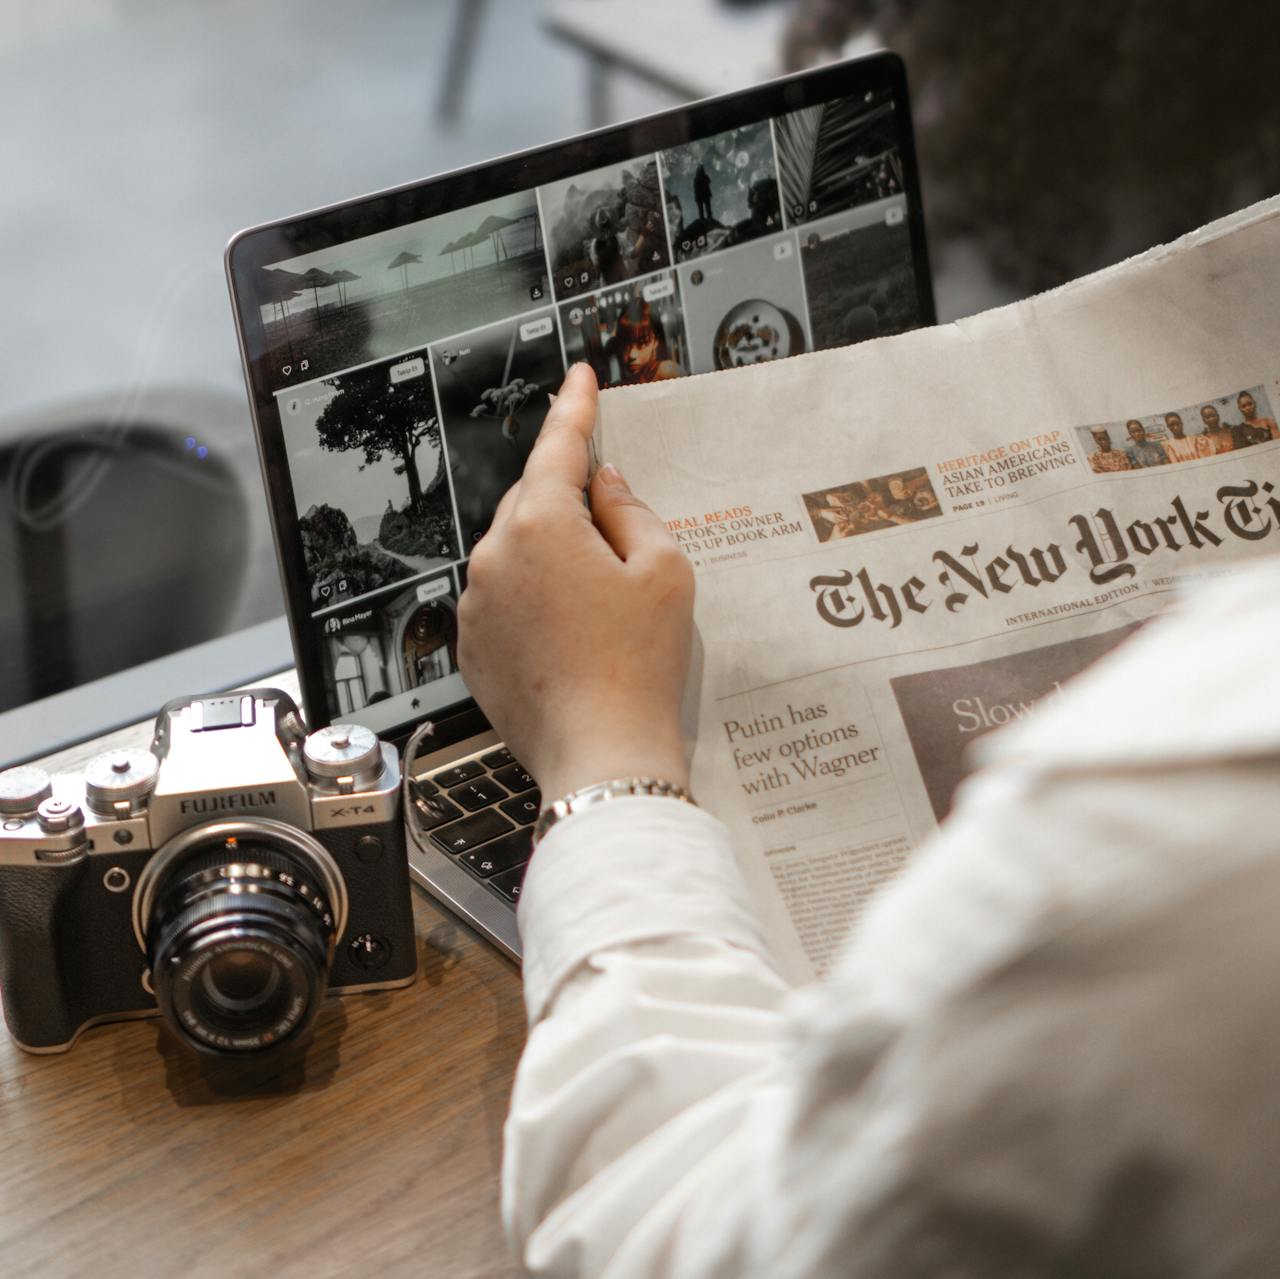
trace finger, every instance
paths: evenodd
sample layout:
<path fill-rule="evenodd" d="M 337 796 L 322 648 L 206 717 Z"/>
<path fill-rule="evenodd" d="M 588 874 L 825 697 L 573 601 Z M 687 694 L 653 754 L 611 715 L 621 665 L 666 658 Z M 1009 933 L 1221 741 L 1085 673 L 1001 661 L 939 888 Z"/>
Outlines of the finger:
<path fill-rule="evenodd" d="M 595 374 L 589 365 L 579 364 L 571 368 L 546 417 L 524 469 L 523 488 L 526 493 L 566 488 L 579 492 L 586 486 L 588 471 L 588 442 L 594 429 L 598 396 Z"/>
<path fill-rule="evenodd" d="M 644 502 L 632 494 L 624 478 L 612 465 L 607 464 L 598 471 L 593 480 L 590 491 L 592 517 L 598 529 L 617 555 L 625 562 L 643 554 L 648 550 L 669 545 L 672 537 L 661 520 Z"/>

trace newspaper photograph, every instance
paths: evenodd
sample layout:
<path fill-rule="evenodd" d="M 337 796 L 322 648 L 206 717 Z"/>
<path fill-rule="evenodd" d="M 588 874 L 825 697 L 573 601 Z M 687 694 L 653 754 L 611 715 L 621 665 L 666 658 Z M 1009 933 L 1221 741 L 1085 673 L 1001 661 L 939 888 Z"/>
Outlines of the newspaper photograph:
<path fill-rule="evenodd" d="M 984 734 L 1028 715 L 1172 600 L 1182 579 L 1230 573 L 1244 560 L 1280 549 L 1280 311 L 1280 200 L 1271 200 L 1109 270 L 1029 300 L 956 323 L 722 374 L 610 390 L 602 395 L 595 449 L 665 521 L 697 573 L 697 648 L 685 711 L 695 795 L 728 824 L 780 965 L 797 982 L 824 972 L 856 916 L 951 808 Z M 1230 660 L 1227 654 L 1188 654 L 1188 661 Z"/>

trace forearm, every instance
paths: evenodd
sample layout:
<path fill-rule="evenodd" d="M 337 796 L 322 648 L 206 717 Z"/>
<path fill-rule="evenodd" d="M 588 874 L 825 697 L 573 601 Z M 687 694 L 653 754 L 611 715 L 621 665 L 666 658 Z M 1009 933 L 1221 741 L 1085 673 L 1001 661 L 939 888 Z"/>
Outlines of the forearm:
<path fill-rule="evenodd" d="M 741 1220 L 754 1196 L 742 1194 L 743 1160 L 763 1169 L 765 1162 L 748 1148 L 762 1134 L 759 1124 L 744 1122 L 776 1086 L 788 1055 L 783 1006 L 789 990 L 773 969 L 754 922 L 723 826 L 706 815 L 672 800 L 613 800 L 553 828 L 531 865 L 522 906 L 531 1033 L 516 1079 L 506 1138 L 503 1193 L 506 1228 L 526 1268 L 535 1275 L 711 1274 L 741 1244 Z M 734 1186 L 737 1193 L 720 1195 L 715 1187 Z"/>
<path fill-rule="evenodd" d="M 789 1056 L 779 979 L 760 958 L 719 941 L 687 938 L 637 944 L 597 956 L 588 969 L 563 987 L 550 1018 L 534 1028 L 519 1071 L 506 1131 L 503 1195 L 508 1234 L 528 1273 L 541 1276 L 679 1276 L 684 1279 L 722 1273 L 743 1248 L 753 1205 L 767 1197 L 763 1125 L 778 1118 L 768 1099 L 783 1085 Z"/>

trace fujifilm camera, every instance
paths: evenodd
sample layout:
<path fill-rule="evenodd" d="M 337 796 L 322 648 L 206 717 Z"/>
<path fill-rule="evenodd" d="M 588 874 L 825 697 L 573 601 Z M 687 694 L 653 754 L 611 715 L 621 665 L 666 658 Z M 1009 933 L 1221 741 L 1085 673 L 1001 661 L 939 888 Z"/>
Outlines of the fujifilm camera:
<path fill-rule="evenodd" d="M 177 700 L 160 711 L 151 750 L 114 750 L 93 758 L 81 776 L 57 778 L 29 765 L 0 772 L 0 993 L 9 1030 L 20 1046 L 35 1053 L 65 1052 L 85 1028 L 100 1022 L 162 1014 L 186 1043 L 211 1054 L 255 1053 L 300 1038 L 328 991 L 347 993 L 409 985 L 417 965 L 396 749 L 360 726 L 336 725 L 307 735 L 293 700 L 278 690 L 260 689 L 224 696 Z"/>

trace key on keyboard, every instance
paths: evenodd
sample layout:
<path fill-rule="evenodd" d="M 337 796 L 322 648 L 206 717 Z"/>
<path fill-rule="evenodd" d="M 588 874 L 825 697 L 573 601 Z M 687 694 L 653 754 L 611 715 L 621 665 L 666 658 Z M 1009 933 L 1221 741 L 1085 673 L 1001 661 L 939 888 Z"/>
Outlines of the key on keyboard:
<path fill-rule="evenodd" d="M 465 853 L 461 860 L 478 875 L 485 878 L 523 864 L 528 860 L 531 850 L 532 832 L 527 829 L 520 829 L 491 842 L 478 849 Z"/>
<path fill-rule="evenodd" d="M 532 776 L 516 762 L 494 772 L 495 779 L 514 794 L 534 788 L 536 784 Z"/>
<path fill-rule="evenodd" d="M 449 792 L 449 798 L 469 811 L 473 812 L 495 805 L 501 800 L 507 798 L 508 792 L 495 782 L 492 778 L 484 777 L 455 788 Z"/>
<path fill-rule="evenodd" d="M 431 839 L 445 851 L 456 854 L 463 853 L 513 829 L 511 822 L 495 809 L 487 809 L 449 825 L 435 830 L 431 834 Z"/>
<path fill-rule="evenodd" d="M 520 895 L 523 880 L 528 862 L 495 875 L 487 882 L 510 902 L 516 902 Z"/>
<path fill-rule="evenodd" d="M 447 789 L 481 776 L 485 771 L 482 765 L 477 760 L 470 760 L 432 775 L 430 780 L 443 789 Z"/>
<path fill-rule="evenodd" d="M 501 811 L 514 820 L 522 825 L 532 824 L 536 819 L 540 810 L 540 791 L 536 790 L 516 796 L 499 804 Z"/>

